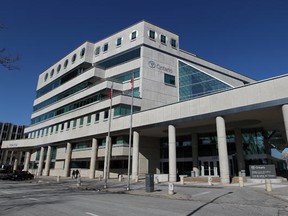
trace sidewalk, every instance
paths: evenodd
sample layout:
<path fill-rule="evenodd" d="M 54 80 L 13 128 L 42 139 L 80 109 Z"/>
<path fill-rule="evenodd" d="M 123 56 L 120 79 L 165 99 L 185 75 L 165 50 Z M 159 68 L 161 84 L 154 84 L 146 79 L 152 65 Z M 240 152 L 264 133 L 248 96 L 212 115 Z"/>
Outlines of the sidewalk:
<path fill-rule="evenodd" d="M 56 177 L 47 177 L 41 176 L 38 180 L 39 183 L 50 183 L 52 184 L 57 183 L 72 189 L 83 190 L 90 190 L 102 192 L 119 193 L 142 196 L 151 196 L 172 199 L 182 200 L 205 201 L 213 200 L 218 197 L 226 195 L 227 199 L 224 202 L 237 202 L 247 204 L 258 202 L 258 204 L 267 203 L 267 201 L 273 203 L 280 203 L 284 204 L 286 209 L 288 206 L 288 182 L 278 183 L 273 183 L 271 192 L 266 192 L 264 183 L 244 183 L 244 187 L 240 188 L 238 183 L 223 185 L 220 183 L 215 183 L 211 186 L 204 182 L 188 182 L 184 184 L 177 182 L 173 184 L 174 188 L 174 195 L 169 195 L 168 193 L 169 183 L 164 183 L 154 184 L 154 192 L 146 192 L 145 179 L 141 180 L 136 183 L 131 181 L 129 191 L 127 191 L 127 178 L 120 182 L 116 179 L 109 179 L 107 182 L 107 188 L 104 189 L 105 182 L 98 179 L 81 178 L 81 184 L 75 179 L 61 177 L 59 183 Z"/>

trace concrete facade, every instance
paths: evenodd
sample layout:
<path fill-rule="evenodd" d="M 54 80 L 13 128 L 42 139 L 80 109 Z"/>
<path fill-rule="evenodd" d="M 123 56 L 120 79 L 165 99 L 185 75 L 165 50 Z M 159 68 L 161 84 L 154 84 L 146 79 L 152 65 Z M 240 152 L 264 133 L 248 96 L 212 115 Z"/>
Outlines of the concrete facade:
<path fill-rule="evenodd" d="M 223 184 L 229 183 L 231 176 L 236 175 L 252 163 L 271 163 L 276 161 L 268 153 L 275 145 L 283 147 L 287 146 L 287 108 L 288 76 L 283 76 L 257 82 L 240 74 L 202 59 L 193 54 L 180 49 L 178 35 L 147 22 L 142 21 L 96 43 L 86 42 L 40 74 L 37 87 L 37 96 L 34 102 L 30 126 L 25 129 L 26 139 L 3 142 L 2 151 L 26 152 L 25 168 L 42 174 L 55 176 L 70 176 L 72 169 L 79 169 L 82 176 L 91 178 L 100 177 L 116 177 L 120 174 L 127 174 L 129 149 L 128 144 L 132 98 L 131 93 L 131 78 L 133 73 L 134 96 L 133 101 L 133 132 L 131 175 L 134 180 L 143 177 L 146 173 L 169 174 L 169 181 L 173 182 L 177 181 L 177 175 L 195 171 L 195 175 L 207 176 L 211 175 L 220 176 Z M 246 136 L 260 136 L 267 141 L 265 145 L 266 150 L 253 151 L 252 144 L 258 148 L 263 143 L 251 143 Z M 274 144 L 275 134 L 282 134 L 280 143 Z M 108 132 L 111 139 L 106 154 L 106 139 Z M 5 162 L 5 152 L 2 157 Z M 109 116 L 111 110 L 111 122 Z"/>

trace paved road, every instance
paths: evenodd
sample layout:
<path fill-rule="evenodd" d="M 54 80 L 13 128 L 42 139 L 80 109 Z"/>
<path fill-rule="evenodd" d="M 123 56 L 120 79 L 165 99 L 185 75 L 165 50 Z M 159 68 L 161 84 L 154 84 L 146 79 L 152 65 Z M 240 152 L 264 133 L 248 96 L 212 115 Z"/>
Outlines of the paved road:
<path fill-rule="evenodd" d="M 155 186 L 156 192 L 150 193 L 146 193 L 143 189 L 143 182 L 132 186 L 133 190 L 127 194 L 124 188 L 121 184 L 115 182 L 112 189 L 107 191 L 98 191 L 99 185 L 95 182 L 90 181 L 83 187 L 77 188 L 75 182 L 69 181 L 60 183 L 50 182 L 37 183 L 36 181 L 13 182 L 5 181 L 0 181 L 0 215 L 19 216 L 56 216 L 60 215 L 79 216 L 125 216 L 134 215 L 140 216 L 155 215 L 188 216 L 193 215 L 197 216 L 201 215 L 205 216 L 230 215 L 237 216 L 248 215 L 255 216 L 288 215 L 286 209 L 288 205 L 287 201 L 272 196 L 260 190 L 242 189 L 231 187 L 219 187 L 215 188 L 211 187 L 196 186 L 190 187 L 175 187 L 176 194 L 172 196 L 168 196 L 166 190 L 168 185 L 159 185 Z"/>

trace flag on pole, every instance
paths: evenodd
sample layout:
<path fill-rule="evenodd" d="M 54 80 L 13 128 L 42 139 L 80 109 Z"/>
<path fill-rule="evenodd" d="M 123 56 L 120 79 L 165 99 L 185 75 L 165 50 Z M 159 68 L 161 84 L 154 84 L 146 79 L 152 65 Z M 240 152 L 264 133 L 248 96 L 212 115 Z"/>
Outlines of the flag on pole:
<path fill-rule="evenodd" d="M 113 95 L 113 82 L 112 82 L 109 94 L 109 98 L 112 99 Z"/>
<path fill-rule="evenodd" d="M 131 86 L 131 91 L 134 92 L 134 74 L 133 72 L 130 80 Z"/>

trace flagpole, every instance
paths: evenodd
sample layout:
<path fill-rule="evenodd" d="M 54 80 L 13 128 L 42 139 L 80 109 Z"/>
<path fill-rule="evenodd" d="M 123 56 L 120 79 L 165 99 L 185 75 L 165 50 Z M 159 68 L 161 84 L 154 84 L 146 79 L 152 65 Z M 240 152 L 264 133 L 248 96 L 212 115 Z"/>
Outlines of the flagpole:
<path fill-rule="evenodd" d="M 109 94 L 110 100 L 109 117 L 108 130 L 108 134 L 106 139 L 105 154 L 104 169 L 105 173 L 105 177 L 104 182 L 105 180 L 104 188 L 107 188 L 107 182 L 109 173 L 108 170 L 109 170 L 108 163 L 109 165 L 108 161 L 110 152 L 109 144 L 110 146 L 110 138 L 111 122 L 112 106 L 113 89 L 113 83 L 112 81 L 111 88 Z"/>
<path fill-rule="evenodd" d="M 134 72 L 132 72 L 132 74 L 131 81 L 130 81 L 132 86 L 131 87 L 132 93 L 131 104 L 130 121 L 129 139 L 129 146 L 128 163 L 128 174 L 127 191 L 131 190 L 130 189 L 130 168 L 131 164 L 130 166 L 131 160 L 131 150 L 132 134 L 132 124 L 133 108 L 134 91 Z"/>

